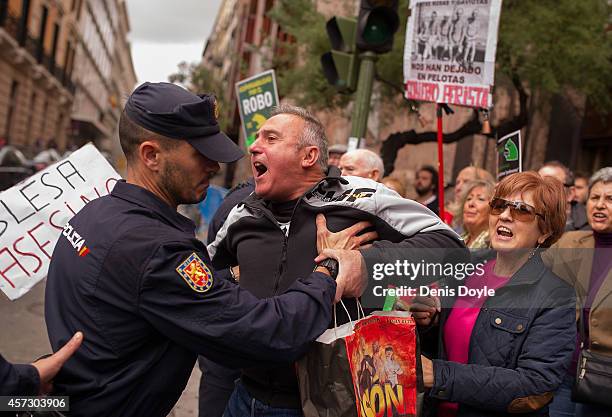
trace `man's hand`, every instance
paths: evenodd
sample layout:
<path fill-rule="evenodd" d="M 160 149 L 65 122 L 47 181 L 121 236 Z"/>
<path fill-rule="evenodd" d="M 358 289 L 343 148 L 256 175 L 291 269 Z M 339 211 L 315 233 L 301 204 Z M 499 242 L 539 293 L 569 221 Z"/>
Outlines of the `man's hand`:
<path fill-rule="evenodd" d="M 344 250 L 324 249 L 314 261 L 318 263 L 328 258 L 336 259 L 339 264 L 339 271 L 336 280 L 337 287 L 336 290 L 335 302 L 337 302 L 343 297 L 360 297 L 365 290 L 367 283 L 367 273 L 365 263 L 360 252 L 356 250 Z"/>
<path fill-rule="evenodd" d="M 417 325 L 422 326 L 428 326 L 432 324 L 432 320 L 436 313 L 441 311 L 441 306 L 439 297 L 435 296 L 418 296 L 413 299 L 409 309 Z"/>
<path fill-rule="evenodd" d="M 63 347 L 51 356 L 38 360 L 32 364 L 38 371 L 40 378 L 40 394 L 47 394 L 51 392 L 53 387 L 52 384 L 53 379 L 67 360 L 68 360 L 81 345 L 83 338 L 83 333 L 77 332 Z"/>
<path fill-rule="evenodd" d="M 358 236 L 356 235 L 367 228 L 372 227 L 371 223 L 367 221 L 362 221 L 351 226 L 336 233 L 330 232 L 327 228 L 326 219 L 323 214 L 316 215 L 317 235 L 317 252 L 320 253 L 325 249 L 357 249 L 366 243 L 378 239 L 378 234 L 374 231 L 368 232 Z"/>

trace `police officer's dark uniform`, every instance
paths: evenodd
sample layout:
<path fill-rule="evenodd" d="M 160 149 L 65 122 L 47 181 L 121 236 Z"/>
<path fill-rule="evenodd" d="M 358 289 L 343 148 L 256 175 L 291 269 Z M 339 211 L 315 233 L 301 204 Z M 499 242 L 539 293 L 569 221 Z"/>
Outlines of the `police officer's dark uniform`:
<path fill-rule="evenodd" d="M 5 359 L 1 354 L 0 357 L 0 395 L 6 396 L 13 395 L 37 395 L 39 390 L 40 382 L 40 377 L 35 367 L 29 364 L 12 364 Z"/>
<path fill-rule="evenodd" d="M 230 366 L 272 365 L 293 360 L 304 352 L 308 342 L 323 332 L 330 322 L 335 283 L 328 275 L 317 272 L 299 280 L 282 296 L 260 300 L 226 280 L 214 278 L 205 246 L 194 237 L 194 224 L 146 189 L 126 182 L 118 182 L 110 195 L 92 201 L 70 220 L 56 245 L 47 280 L 45 315 L 51 343 L 55 351 L 79 329 L 85 333 L 84 344 L 65 365 L 55 381 L 56 393 L 70 395 L 71 415 L 165 416 L 177 401 L 184 388 L 199 353 Z M 169 137 L 185 139 L 210 159 L 222 162 L 238 160 L 242 153 L 219 129 L 214 113 L 214 97 L 196 96 L 174 85 L 165 83 L 153 84 L 146 83 L 135 90 L 126 105 L 126 114 L 130 119 L 143 127 Z"/>

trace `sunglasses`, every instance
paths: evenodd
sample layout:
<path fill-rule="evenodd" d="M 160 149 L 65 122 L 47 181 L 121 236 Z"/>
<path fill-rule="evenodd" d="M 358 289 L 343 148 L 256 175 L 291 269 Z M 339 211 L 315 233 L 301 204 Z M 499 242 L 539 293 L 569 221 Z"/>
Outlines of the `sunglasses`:
<path fill-rule="evenodd" d="M 540 216 L 544 221 L 544 215 L 536 212 L 536 209 L 532 206 L 523 202 L 506 200 L 501 198 L 493 198 L 489 204 L 491 209 L 491 214 L 495 215 L 499 215 L 504 212 L 507 207 L 509 207 L 513 218 L 519 221 L 527 222 L 533 220 L 536 216 Z"/>

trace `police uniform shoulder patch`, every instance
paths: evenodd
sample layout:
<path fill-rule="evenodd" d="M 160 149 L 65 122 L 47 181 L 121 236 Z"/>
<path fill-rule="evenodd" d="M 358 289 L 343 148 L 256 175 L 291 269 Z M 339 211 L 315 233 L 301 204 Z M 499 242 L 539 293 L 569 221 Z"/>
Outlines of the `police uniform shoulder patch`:
<path fill-rule="evenodd" d="M 184 260 L 176 269 L 177 272 L 194 291 L 203 293 L 209 290 L 213 284 L 213 277 L 211 271 L 196 253 L 192 253 L 189 257 Z"/>

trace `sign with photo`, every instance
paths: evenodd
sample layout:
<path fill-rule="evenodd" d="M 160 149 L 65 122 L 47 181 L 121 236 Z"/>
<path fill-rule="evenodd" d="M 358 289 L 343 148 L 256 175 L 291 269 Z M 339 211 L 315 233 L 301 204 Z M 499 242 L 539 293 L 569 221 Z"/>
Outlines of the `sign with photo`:
<path fill-rule="evenodd" d="M 278 93 L 274 70 L 269 70 L 236 83 L 236 93 L 241 120 L 245 137 L 245 141 L 247 150 L 255 140 L 256 133 L 263 124 L 269 117 L 273 107 L 278 106 L 279 102 Z"/>
<path fill-rule="evenodd" d="M 497 150 L 498 154 L 497 161 L 497 179 L 498 181 L 507 176 L 514 173 L 522 172 L 522 154 L 520 130 L 518 130 L 497 140 Z"/>
<path fill-rule="evenodd" d="M 498 29 L 501 9 L 501 0 L 411 0 L 410 5 L 411 13 L 407 24 L 404 54 L 404 65 L 405 97 L 413 100 L 452 104 L 477 108 L 492 108 L 492 88 L 494 84 L 495 59 Z"/>
<path fill-rule="evenodd" d="M 50 166 L 0 194 L 0 288 L 11 301 L 24 295 L 37 283 L 46 277 L 54 247 L 61 233 L 69 233 L 65 227 L 70 219 L 90 201 L 110 193 L 116 183 L 121 177 L 93 144 L 88 144 L 73 153 L 69 157 Z M 79 247 L 81 256 L 87 253 L 87 246 Z"/>

